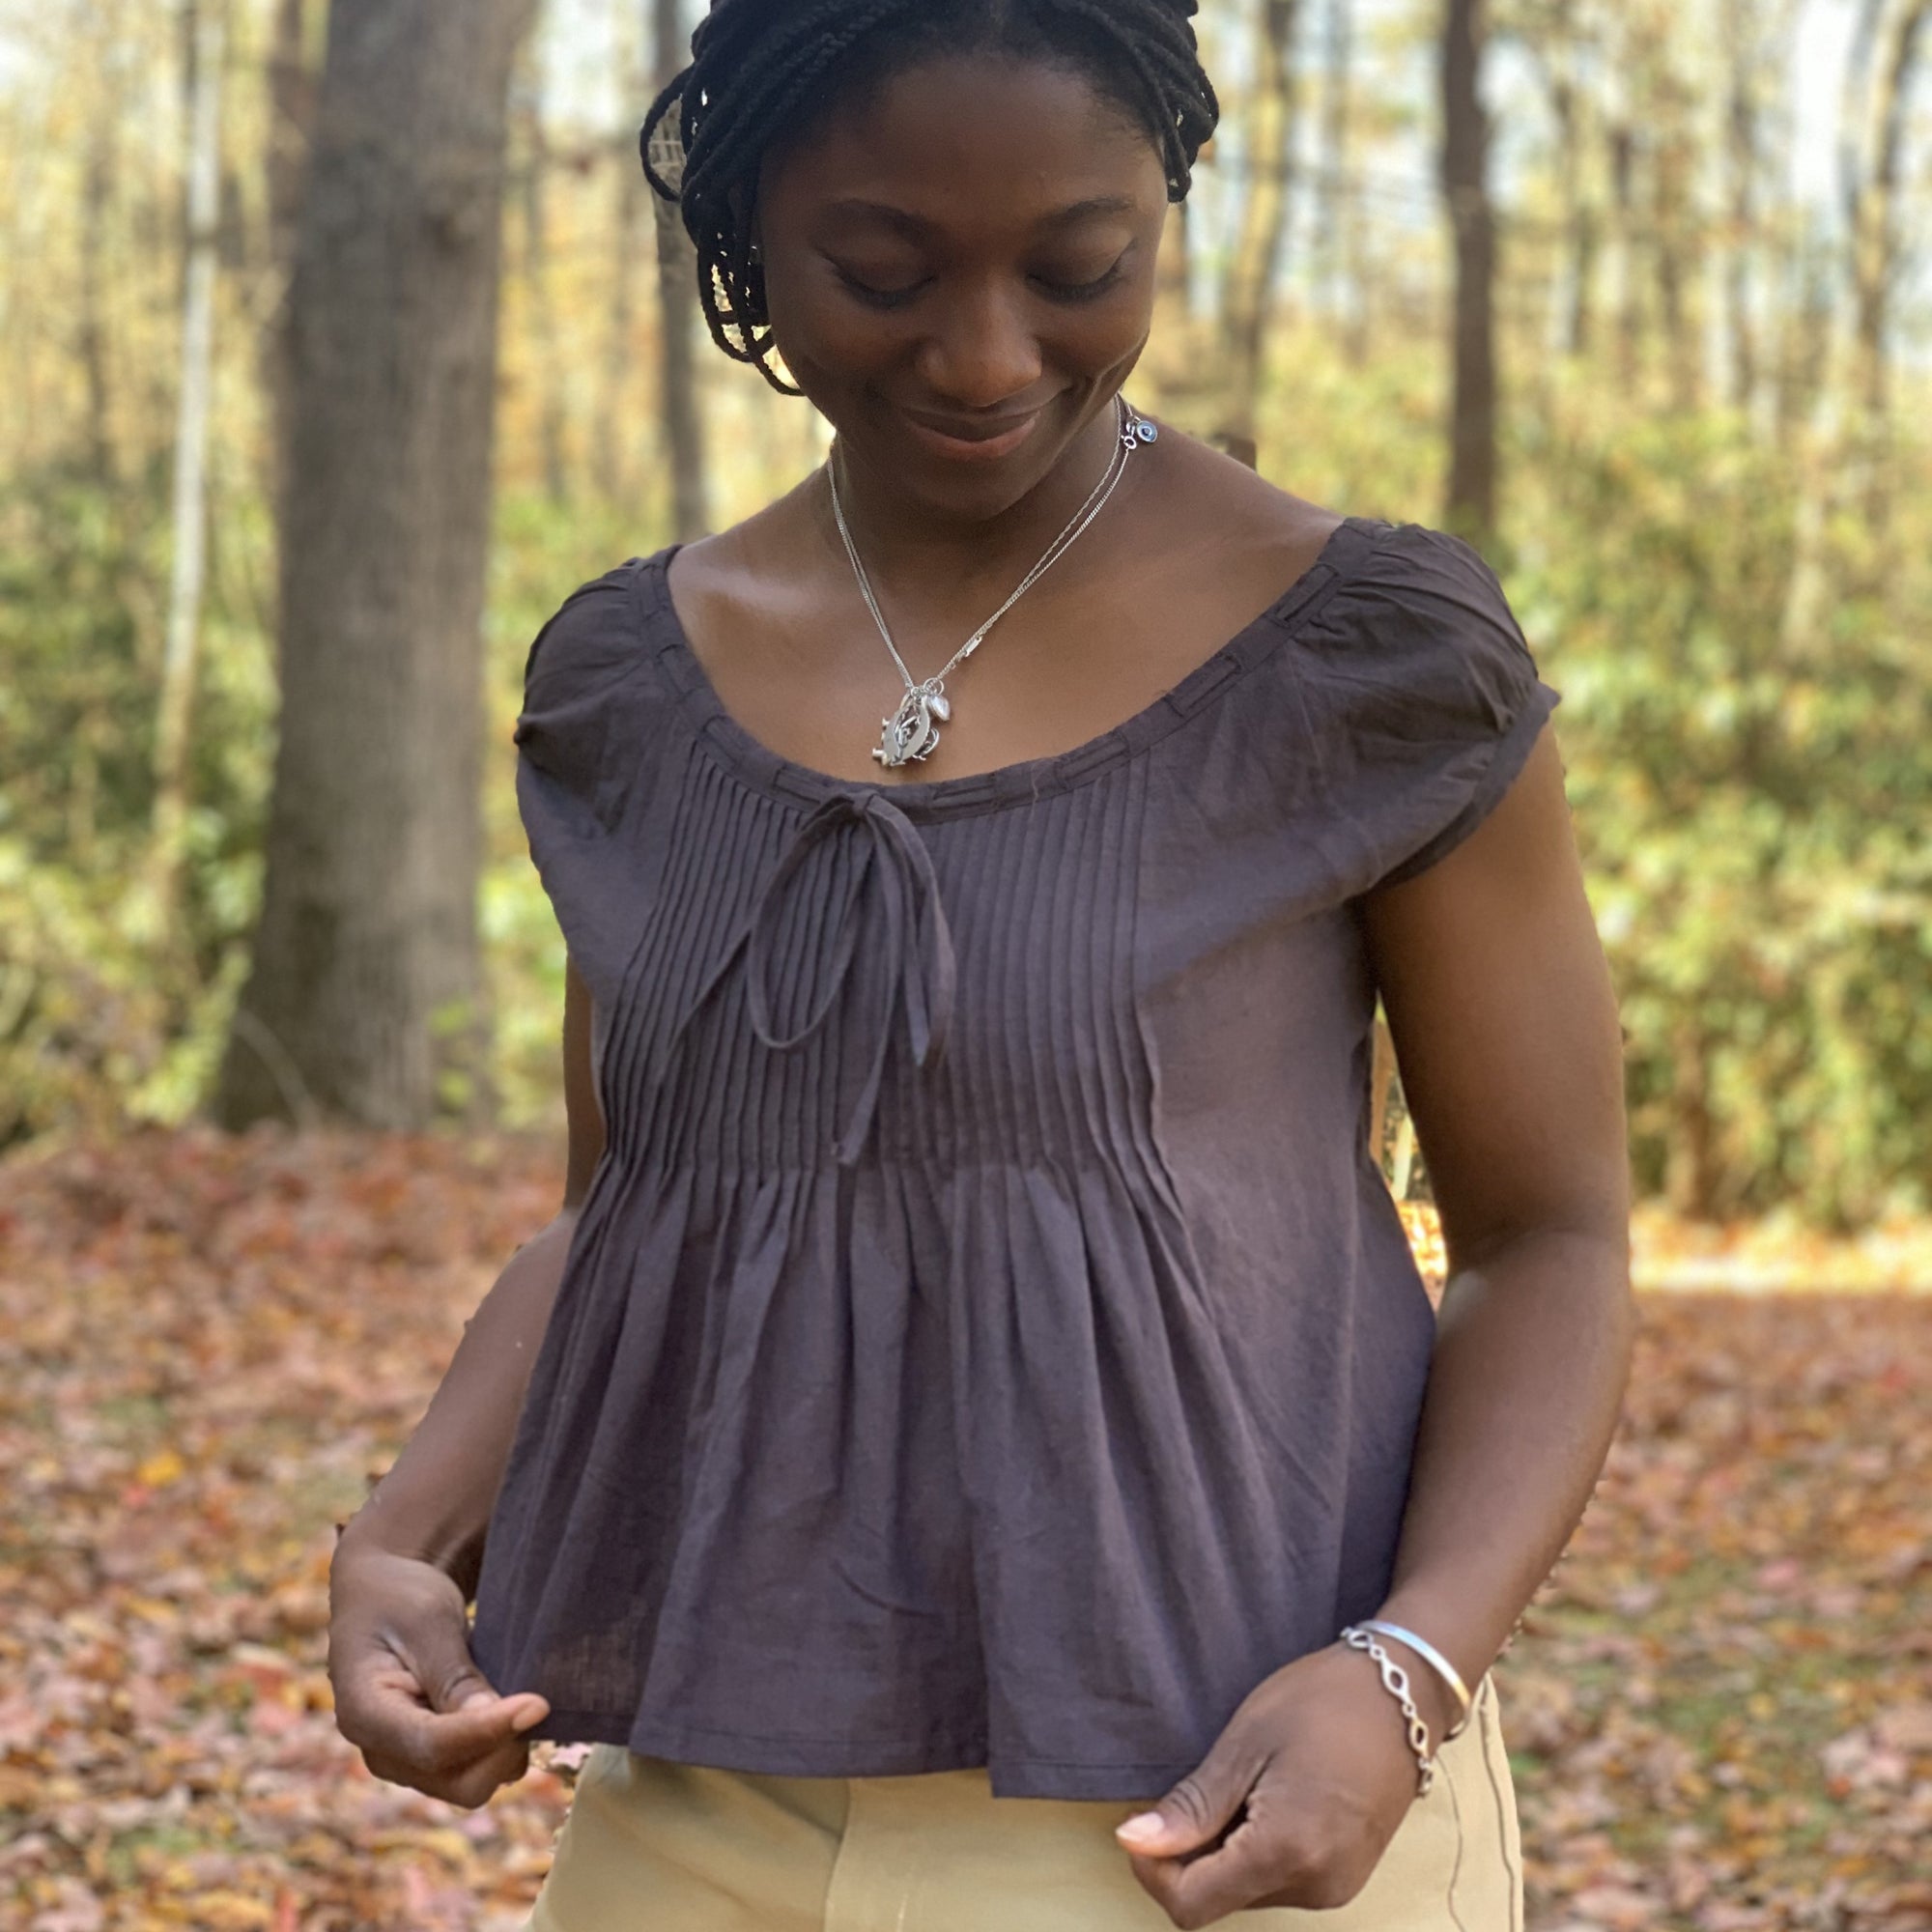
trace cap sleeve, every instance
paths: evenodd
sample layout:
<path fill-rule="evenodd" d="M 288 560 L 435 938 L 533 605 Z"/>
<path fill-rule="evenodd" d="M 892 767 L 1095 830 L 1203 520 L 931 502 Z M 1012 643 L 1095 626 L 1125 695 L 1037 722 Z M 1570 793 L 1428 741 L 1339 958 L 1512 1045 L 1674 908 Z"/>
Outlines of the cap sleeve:
<path fill-rule="evenodd" d="M 1543 679 L 1494 572 L 1468 543 L 1446 532 L 1412 524 L 1393 526 L 1330 602 L 1304 642 L 1328 833 L 1350 896 L 1413 877 L 1447 855 L 1483 822 L 1517 778 L 1560 695 Z"/>
<path fill-rule="evenodd" d="M 600 1007 L 608 1005 L 620 983 L 634 923 L 625 874 L 630 869 L 623 838 L 636 759 L 626 750 L 627 693 L 644 656 L 638 623 L 634 559 L 575 590 L 537 633 L 526 660 L 524 702 L 512 734 L 518 753 L 515 789 L 530 853 L 573 959 Z"/>

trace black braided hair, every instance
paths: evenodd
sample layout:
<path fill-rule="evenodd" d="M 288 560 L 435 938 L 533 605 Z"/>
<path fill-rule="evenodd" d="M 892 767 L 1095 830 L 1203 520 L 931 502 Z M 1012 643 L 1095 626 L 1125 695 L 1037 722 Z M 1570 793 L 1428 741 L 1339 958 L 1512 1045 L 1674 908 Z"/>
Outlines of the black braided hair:
<path fill-rule="evenodd" d="M 692 39 L 692 61 L 656 97 L 640 131 L 639 151 L 654 191 L 678 205 L 696 248 L 700 304 L 712 338 L 732 359 L 753 364 L 776 389 L 799 395 L 769 364 L 773 346 L 763 272 L 752 242 L 758 173 L 768 152 L 801 134 L 836 95 L 938 52 L 1006 52 L 1076 64 L 1138 118 L 1162 152 L 1170 202 L 1185 198 L 1197 154 L 1215 128 L 1220 105 L 1198 58 L 1193 22 L 1197 0 L 715 0 Z"/>

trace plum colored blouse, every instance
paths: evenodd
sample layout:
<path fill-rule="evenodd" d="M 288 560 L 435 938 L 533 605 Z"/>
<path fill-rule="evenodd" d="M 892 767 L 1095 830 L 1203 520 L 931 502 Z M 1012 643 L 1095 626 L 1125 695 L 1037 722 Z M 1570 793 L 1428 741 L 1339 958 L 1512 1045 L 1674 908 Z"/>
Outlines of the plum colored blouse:
<path fill-rule="evenodd" d="M 878 786 L 835 779 L 771 753 L 725 713 L 670 604 L 667 549 L 577 590 L 532 642 L 516 733 L 518 799 L 532 856 L 594 1006 L 593 1062 L 608 1141 L 582 1208 L 487 1538 L 472 1642 L 499 1690 L 542 1692 L 553 1712 L 534 1734 L 757 1773 L 856 1776 L 986 1766 L 997 1796 L 1151 1799 L 1191 1769 L 1258 1681 L 1376 1609 L 1388 1592 L 1435 1322 L 1367 1135 L 1375 986 L 1359 915 L 1364 894 L 1420 872 L 1465 838 L 1505 794 L 1554 704 L 1492 572 L 1464 542 L 1426 526 L 1350 518 L 1273 606 L 1125 724 L 1068 752 L 975 776 Z"/>

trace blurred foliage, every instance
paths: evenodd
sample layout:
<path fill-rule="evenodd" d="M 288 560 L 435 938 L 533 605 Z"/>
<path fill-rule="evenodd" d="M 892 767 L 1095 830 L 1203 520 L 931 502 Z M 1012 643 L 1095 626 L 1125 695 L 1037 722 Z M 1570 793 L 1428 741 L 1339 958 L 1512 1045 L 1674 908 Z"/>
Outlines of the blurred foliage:
<path fill-rule="evenodd" d="M 211 588 L 193 758 L 180 953 L 161 952 L 145 872 L 160 621 L 156 586 L 166 582 L 165 477 L 158 472 L 118 489 L 71 468 L 51 466 L 0 487 L 0 1147 L 46 1132 L 109 1129 L 129 1119 L 177 1122 L 194 1110 L 212 1075 L 242 976 L 259 890 L 261 831 L 271 759 L 273 692 L 258 601 L 237 610 L 233 581 L 262 538 L 260 507 L 238 514 L 216 544 L 226 562 Z"/>
<path fill-rule="evenodd" d="M 1639 1182 L 1698 1212 L 1733 1215 L 1794 1199 L 1826 1223 L 1848 1225 L 1924 1206 L 1932 1099 L 1932 1037 L 1923 1023 L 1932 978 L 1932 769 L 1924 745 L 1932 648 L 1921 615 L 1932 607 L 1924 482 L 1911 495 L 1915 523 L 1894 532 L 1895 570 L 1838 598 L 1826 635 L 1787 646 L 1779 639 L 1792 544 L 1789 463 L 1728 418 L 1690 416 L 1575 436 L 1539 467 L 1518 526 L 1538 533 L 1508 580 L 1525 628 L 1565 700 L 1559 714 L 1572 804 L 1602 934 L 1615 968 L 1627 1032 L 1634 1151 Z"/>

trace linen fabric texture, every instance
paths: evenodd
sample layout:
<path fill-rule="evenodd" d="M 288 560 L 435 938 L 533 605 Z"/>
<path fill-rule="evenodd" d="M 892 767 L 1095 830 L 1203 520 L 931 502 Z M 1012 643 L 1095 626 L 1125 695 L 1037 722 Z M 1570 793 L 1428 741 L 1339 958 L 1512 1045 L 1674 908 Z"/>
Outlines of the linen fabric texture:
<path fill-rule="evenodd" d="M 499 1691 L 540 1691 L 553 1710 L 532 1736 L 598 1742 L 670 1760 L 779 1776 L 859 1777 L 985 1768 L 993 1796 L 1118 1801 L 1153 1799 L 1195 1765 L 1260 1679 L 1377 1610 L 1388 1591 L 1435 1321 L 1367 1135 L 1375 985 L 1361 922 L 1363 896 L 1441 860 L 1496 807 L 1555 704 L 1489 566 L 1462 540 L 1425 526 L 1350 517 L 1273 606 L 1124 724 L 1065 753 L 957 779 L 860 785 L 778 757 L 725 712 L 670 603 L 666 549 L 579 588 L 532 642 L 516 733 L 518 800 L 534 860 L 594 1006 L 592 1059 L 608 1141 L 581 1210 L 486 1542 L 472 1646 Z"/>
<path fill-rule="evenodd" d="M 1133 1808 L 1090 1801 L 993 1799 L 984 1769 L 871 1779 L 778 1777 L 684 1765 L 598 1745 L 585 1764 L 548 1875 L 524 1932 L 1173 1932 L 1168 1915 L 1140 1886 L 1112 1831 Z M 1469 1727 L 1439 1750 L 1432 1792 L 1412 1804 L 1360 1893 L 1334 1909 L 1262 1908 L 1226 1918 L 1230 1932 L 1521 1932 L 1524 1918 L 1520 1824 L 1492 1678 L 1478 1684 Z"/>

